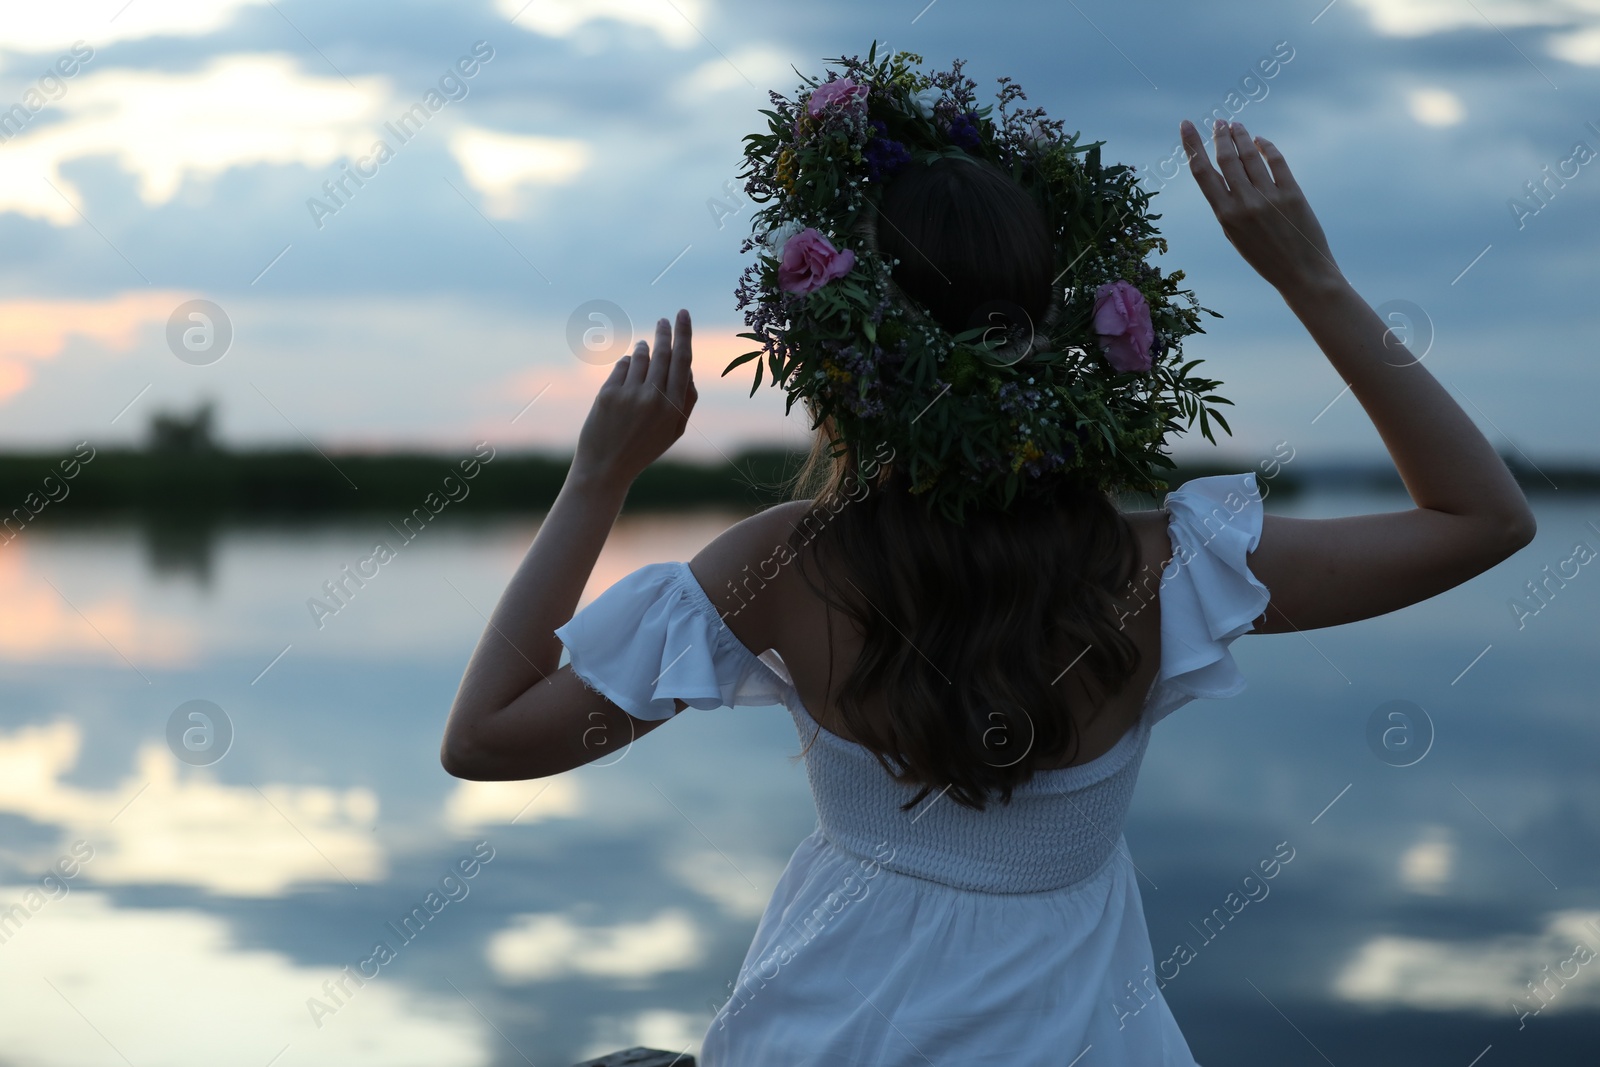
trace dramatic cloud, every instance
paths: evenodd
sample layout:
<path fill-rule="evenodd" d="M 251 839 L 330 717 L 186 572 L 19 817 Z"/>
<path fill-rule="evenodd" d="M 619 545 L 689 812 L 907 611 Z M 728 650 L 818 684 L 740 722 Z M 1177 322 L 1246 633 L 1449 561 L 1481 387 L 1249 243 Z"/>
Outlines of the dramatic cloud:
<path fill-rule="evenodd" d="M 62 174 L 65 163 L 108 155 L 138 180 L 138 192 L 145 205 L 156 206 L 172 200 L 185 178 L 213 178 L 232 168 L 257 163 L 319 167 L 369 149 L 390 94 L 387 78 L 358 78 L 353 86 L 342 78 L 304 74 L 297 60 L 283 55 L 221 56 L 193 75 L 115 69 L 81 75 L 55 105 L 63 114 L 61 121 L 32 125 L 6 145 L 9 166 L 0 171 L 0 211 L 14 211 L 59 225 L 78 225 L 85 203 L 76 185 Z"/>
<path fill-rule="evenodd" d="M 115 42 L 162 36 L 203 37 L 227 25 L 242 8 L 267 5 L 268 0 L 164 0 L 158 3 L 146 3 L 141 0 L 92 0 L 86 3 L 8 5 L 0 33 L 0 51 L 36 53 L 65 49 L 81 39 L 96 49 Z"/>
<path fill-rule="evenodd" d="M 502 133 L 468 126 L 459 128 L 449 139 L 449 146 L 468 182 L 486 197 L 485 210 L 491 217 L 508 218 L 521 214 L 523 195 L 532 187 L 549 184 L 566 184 L 577 178 L 590 163 L 591 153 L 587 144 L 579 140 Z"/>
<path fill-rule="evenodd" d="M 1455 94 L 1447 90 L 1436 88 L 1418 88 L 1407 94 L 1407 102 L 1410 113 L 1415 120 L 1424 125 L 1442 127 L 1457 125 L 1466 118 L 1466 108 Z"/>
<path fill-rule="evenodd" d="M 575 974 L 614 979 L 645 979 L 658 974 L 692 968 L 704 957 L 704 938 L 688 913 L 670 908 L 645 921 L 588 927 L 561 915 L 529 914 L 516 916 L 508 927 L 491 936 L 484 952 L 489 965 L 502 980 L 512 982 L 548 981 Z"/>
<path fill-rule="evenodd" d="M 804 69 L 805 57 L 791 50 L 786 51 L 767 44 L 753 44 L 736 48 L 724 56 L 707 60 L 678 82 L 673 89 L 674 98 L 685 105 L 700 106 L 709 95 L 733 91 L 752 92 L 752 86 L 762 88 L 771 87 L 787 93 L 800 82 L 790 65 L 799 65 Z"/>
<path fill-rule="evenodd" d="M 685 885 L 718 904 L 730 917 L 753 921 L 761 917 L 785 866 L 767 856 L 751 853 L 740 854 L 736 864 L 724 853 L 708 849 L 681 848 L 669 854 L 665 859 L 673 875 Z"/>
<path fill-rule="evenodd" d="M 106 790 L 87 789 L 66 780 L 78 761 L 83 732 L 76 723 L 64 721 L 43 727 L 31 726 L 0 737 L 0 811 L 61 828 L 63 840 L 88 839 L 97 854 L 83 876 L 97 884 L 193 886 L 226 895 L 272 897 L 295 885 L 373 883 L 387 877 L 387 859 L 370 832 L 379 810 L 372 791 L 264 783 L 261 787 L 226 785 L 202 770 L 181 772 L 171 754 L 160 744 L 141 745 L 131 774 Z"/>
<path fill-rule="evenodd" d="M 1333 981 L 1333 993 L 1341 999 L 1387 1009 L 1408 1008 L 1427 1011 L 1478 1011 L 1515 1018 L 1509 1011 L 1566 1013 L 1600 1008 L 1600 911 L 1563 911 L 1546 915 L 1542 931 L 1475 941 L 1429 939 L 1383 935 L 1361 944 Z M 1543 991 L 1541 998 L 1530 992 L 1530 983 Z"/>
<path fill-rule="evenodd" d="M 582 794 L 578 782 L 571 778 L 552 778 L 541 781 L 461 781 L 451 793 L 445 807 L 446 822 L 454 829 L 465 832 L 493 825 L 528 825 L 554 817 L 575 817 L 583 814 Z"/>
<path fill-rule="evenodd" d="M 1430 826 L 1420 838 L 1401 855 L 1399 866 L 1400 883 L 1412 891 L 1435 896 L 1445 891 L 1453 876 L 1456 863 L 1456 848 L 1447 828 Z"/>
<path fill-rule="evenodd" d="M 1366 11 L 1374 28 L 1383 34 L 1404 37 L 1424 36 L 1459 30 L 1479 30 L 1492 33 L 1523 27 L 1548 27 L 1558 30 L 1546 39 L 1549 53 L 1574 64 L 1600 65 L 1600 4 L 1592 0 L 1483 0 L 1479 3 L 1460 4 L 1450 0 L 1351 0 Z"/>
<path fill-rule="evenodd" d="M 661 3 L 651 0 L 496 0 L 495 11 L 526 31 L 557 38 L 571 37 L 582 27 L 595 22 L 613 22 L 647 29 L 658 35 L 661 42 L 678 49 L 691 47 L 700 40 L 696 27 L 706 19 L 707 7 L 699 0 L 676 0 L 672 3 Z"/>
<path fill-rule="evenodd" d="M 421 992 L 387 975 L 367 983 L 318 1028 L 306 1006 L 309 997 L 326 998 L 323 986 L 337 969 L 300 964 L 282 952 L 240 945 L 228 919 L 191 908 L 123 908 L 105 893 L 75 887 L 66 897 L 50 901 L 0 948 L 0 981 L 6 988 L 6 1011 L 0 1014 L 0 1045 L 11 1059 L 39 1067 L 70 1067 L 99 1062 L 161 1063 L 173 1067 L 212 1067 L 222 1057 L 281 1067 L 309 1067 L 333 1063 L 355 1067 L 485 1067 L 493 1061 L 492 1043 L 500 1040 L 455 991 Z M 0 906 L 11 904 L 37 885 L 0 885 Z M 83 878 L 101 861 L 98 856 L 82 868 Z"/>

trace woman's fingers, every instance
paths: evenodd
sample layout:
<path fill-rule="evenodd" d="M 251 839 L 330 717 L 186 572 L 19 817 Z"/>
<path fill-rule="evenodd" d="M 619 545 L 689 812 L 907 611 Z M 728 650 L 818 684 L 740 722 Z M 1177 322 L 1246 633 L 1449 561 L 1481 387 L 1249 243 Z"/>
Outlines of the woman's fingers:
<path fill-rule="evenodd" d="M 692 326 L 687 309 L 678 310 L 676 326 L 664 318 L 657 321 L 654 347 L 639 339 L 631 352 L 617 360 L 602 387 L 580 433 L 576 455 L 581 465 L 631 480 L 668 450 L 686 429 L 688 418 L 697 397 L 690 371 Z"/>
<path fill-rule="evenodd" d="M 650 364 L 648 344 L 641 340 L 636 343 L 628 361 L 629 365 L 628 373 L 625 380 L 627 384 L 638 384 L 644 380 Z"/>
<path fill-rule="evenodd" d="M 1240 160 L 1238 150 L 1228 126 L 1219 120 L 1213 130 L 1214 149 L 1217 159 L 1217 165 L 1226 181 L 1234 200 L 1246 200 L 1251 187 Z"/>
<path fill-rule="evenodd" d="M 665 399 L 679 414 L 686 415 L 696 396 L 692 376 L 692 321 L 686 308 L 677 312 L 675 326 L 665 318 L 658 319 L 653 347 L 643 340 L 638 341 L 630 353 L 618 359 L 603 387 L 626 386 L 646 392 L 651 397 Z"/>
<path fill-rule="evenodd" d="M 602 389 L 613 389 L 624 384 L 631 369 L 633 352 L 620 357 L 614 362 L 609 376 L 602 384 Z"/>
<path fill-rule="evenodd" d="M 651 348 L 651 359 L 646 382 L 658 389 L 663 389 L 665 385 L 670 363 L 672 340 L 671 327 L 665 317 L 657 320 L 654 343 Z"/>
<path fill-rule="evenodd" d="M 687 413 L 686 404 L 692 403 L 689 395 L 692 388 L 691 352 L 692 338 L 692 322 L 687 309 L 679 309 L 676 319 L 666 391 L 669 397 Z"/>
<path fill-rule="evenodd" d="M 1181 136 L 1189 158 L 1191 171 L 1210 205 L 1220 215 L 1230 208 L 1262 203 L 1270 192 L 1297 190 L 1279 153 L 1263 139 L 1252 139 L 1242 124 L 1216 121 L 1213 132 L 1218 168 L 1212 167 L 1197 129 L 1185 119 L 1181 126 Z M 1278 178 L 1280 167 L 1286 181 Z"/>
<path fill-rule="evenodd" d="M 1300 191 L 1297 183 L 1291 172 L 1287 163 L 1282 154 L 1275 145 L 1266 138 L 1257 136 L 1255 139 L 1266 162 L 1270 166 L 1273 178 L 1278 187 L 1284 191 L 1296 193 Z"/>
<path fill-rule="evenodd" d="M 1204 196 L 1215 212 L 1224 205 L 1228 192 L 1225 181 L 1212 164 L 1199 131 L 1189 120 L 1185 119 L 1180 125 L 1180 136 L 1187 155 L 1192 175 Z"/>
<path fill-rule="evenodd" d="M 1251 138 L 1242 125 L 1219 123 L 1214 131 L 1220 175 L 1210 167 L 1201 141 L 1191 123 L 1184 122 L 1182 132 L 1195 179 L 1215 213 L 1223 231 L 1236 250 L 1261 276 L 1279 289 L 1340 276 L 1324 233 L 1279 150 L 1264 138 Z"/>
<path fill-rule="evenodd" d="M 1275 190 L 1272 177 L 1257 147 L 1242 123 L 1233 123 L 1230 129 L 1230 133 L 1247 178 L 1257 190 L 1264 196 Z"/>

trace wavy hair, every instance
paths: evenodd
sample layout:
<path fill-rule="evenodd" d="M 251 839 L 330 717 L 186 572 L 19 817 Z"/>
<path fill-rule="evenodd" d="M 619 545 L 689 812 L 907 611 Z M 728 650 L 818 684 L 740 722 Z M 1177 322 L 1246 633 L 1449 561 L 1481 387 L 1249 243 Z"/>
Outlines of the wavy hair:
<path fill-rule="evenodd" d="M 1060 681 L 1070 670 L 1098 714 L 1105 700 L 1121 691 L 1140 664 L 1140 652 L 1118 623 L 1118 600 L 1140 568 L 1139 547 L 1129 522 L 1106 493 L 1063 477 L 1040 499 L 1018 499 L 1008 511 L 977 510 L 958 526 L 928 510 L 894 460 L 863 455 L 862 441 L 835 446 L 832 421 L 823 421 L 790 487 L 792 495 L 842 503 L 819 531 L 790 534 L 800 572 L 820 598 L 852 620 L 863 637 L 862 652 L 843 683 L 836 704 L 843 725 L 895 779 L 922 787 L 902 808 L 911 809 L 936 788 L 963 805 L 982 811 L 995 794 L 1003 804 L 1038 770 L 1074 760 L 1082 741 Z M 1052 294 L 1053 247 L 1041 212 L 1027 192 L 989 164 L 949 157 L 909 168 L 884 190 L 878 247 L 898 260 L 893 279 L 902 292 L 952 332 L 969 328 L 974 311 L 1000 303 L 1019 307 L 1035 322 L 1048 312 Z M 834 692 L 833 633 L 830 612 L 828 694 Z"/>

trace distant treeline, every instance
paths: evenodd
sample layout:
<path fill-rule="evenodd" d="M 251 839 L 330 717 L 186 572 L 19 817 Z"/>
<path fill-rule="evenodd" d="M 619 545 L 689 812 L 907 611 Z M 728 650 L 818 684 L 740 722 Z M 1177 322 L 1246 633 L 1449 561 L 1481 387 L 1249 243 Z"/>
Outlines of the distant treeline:
<path fill-rule="evenodd" d="M 552 504 L 568 472 L 570 456 L 465 448 L 459 456 L 435 453 L 348 454 L 298 450 L 231 451 L 218 449 L 192 452 L 82 448 L 55 454 L 0 455 L 0 517 L 23 505 L 42 521 L 56 516 L 120 513 L 200 513 L 222 517 L 311 515 L 338 512 L 405 512 L 428 506 L 428 495 L 447 502 L 450 512 L 508 513 L 544 511 Z M 785 498 L 783 486 L 802 458 L 785 450 L 747 451 L 718 466 L 662 461 L 651 466 L 633 485 L 626 504 L 630 510 L 722 505 L 757 509 Z"/>
<path fill-rule="evenodd" d="M 429 493 L 449 501 L 449 512 L 510 513 L 545 511 L 553 501 L 568 471 L 570 457 L 498 450 L 486 461 L 481 453 L 350 454 L 297 450 L 267 451 L 81 448 L 54 453 L 0 455 L 0 520 L 19 509 L 38 521 L 117 514 L 202 515 L 218 518 L 310 516 L 329 513 L 379 511 L 391 515 L 426 506 Z M 660 460 L 633 485 L 625 505 L 629 511 L 724 506 L 754 510 L 786 499 L 785 487 L 802 460 L 801 454 L 784 450 L 749 450 L 713 466 Z M 1380 465 L 1314 466 L 1305 459 L 1277 466 L 1271 476 L 1257 469 L 1258 480 L 1287 496 L 1312 486 L 1402 488 L 1394 469 Z M 1600 490 L 1600 468 L 1544 464 L 1538 468 L 1507 458 L 1526 492 L 1550 491 L 1552 481 L 1561 490 Z M 1256 470 L 1253 460 L 1225 460 L 1181 467 L 1167 479 L 1174 486 L 1195 476 Z"/>

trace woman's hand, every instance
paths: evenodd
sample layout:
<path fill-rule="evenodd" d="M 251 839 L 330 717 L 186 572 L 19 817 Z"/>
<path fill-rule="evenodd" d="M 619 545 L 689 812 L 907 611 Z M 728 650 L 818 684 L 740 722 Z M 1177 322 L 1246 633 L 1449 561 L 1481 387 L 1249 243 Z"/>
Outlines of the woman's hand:
<path fill-rule="evenodd" d="M 664 318 L 658 320 L 654 351 L 641 339 L 631 354 L 618 359 L 609 378 L 603 383 L 579 436 L 573 467 L 577 473 L 627 486 L 683 434 L 697 397 L 691 370 L 691 320 L 687 310 L 679 309 L 675 328 Z"/>
<path fill-rule="evenodd" d="M 653 353 L 643 341 L 613 366 L 582 428 L 570 473 L 491 616 L 468 665 L 450 713 L 441 745 L 441 763 L 452 775 L 479 780 L 510 780 L 551 773 L 547 768 L 574 751 L 587 756 L 577 734 L 594 725 L 593 714 L 641 734 L 658 724 L 638 723 L 590 691 L 560 664 L 562 646 L 554 631 L 572 617 L 634 479 L 683 434 L 696 399 L 690 365 L 690 317 L 680 309 L 675 331 L 665 318 L 658 321 Z"/>
<path fill-rule="evenodd" d="M 1322 229 L 1280 151 L 1263 137 L 1252 139 L 1241 123 L 1217 122 L 1213 135 L 1220 174 L 1212 165 L 1198 130 L 1186 119 L 1179 128 L 1193 176 L 1221 224 L 1225 235 L 1249 265 L 1280 292 L 1342 280 Z"/>

